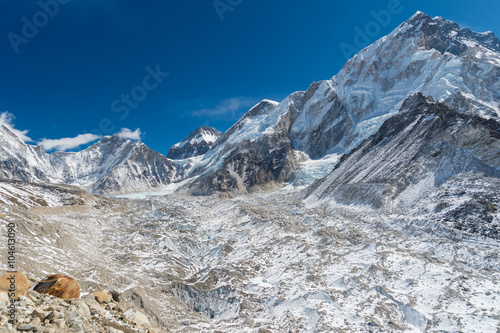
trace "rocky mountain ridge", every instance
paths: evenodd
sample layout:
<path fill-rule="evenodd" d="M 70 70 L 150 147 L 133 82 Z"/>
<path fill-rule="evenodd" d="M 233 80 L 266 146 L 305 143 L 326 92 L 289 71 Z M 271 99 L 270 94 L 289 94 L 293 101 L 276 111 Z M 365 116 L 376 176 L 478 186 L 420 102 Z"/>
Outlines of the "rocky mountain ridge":
<path fill-rule="evenodd" d="M 431 218 L 448 224 L 453 227 L 493 238 L 500 238 L 499 218 L 495 208 L 500 202 L 500 196 L 497 190 L 490 190 L 500 183 L 500 122 L 493 119 L 485 119 L 479 116 L 461 114 L 430 98 L 426 98 L 420 93 L 405 101 L 400 112 L 386 121 L 376 134 L 367 139 L 349 154 L 344 155 L 332 172 L 324 179 L 316 181 L 308 190 L 309 194 L 306 202 L 312 204 L 333 202 L 347 204 L 366 205 L 387 210 L 393 213 L 427 215 Z M 459 179 L 463 184 L 460 191 L 461 200 L 451 189 L 453 183 Z M 482 179 L 484 191 L 480 195 L 477 182 Z M 454 201 L 453 205 L 447 204 Z"/>

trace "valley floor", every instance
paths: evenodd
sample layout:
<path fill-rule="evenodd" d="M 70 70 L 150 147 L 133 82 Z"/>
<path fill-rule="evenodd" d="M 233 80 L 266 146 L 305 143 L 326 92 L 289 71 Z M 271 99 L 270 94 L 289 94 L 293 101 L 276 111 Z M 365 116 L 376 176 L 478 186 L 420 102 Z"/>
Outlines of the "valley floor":
<path fill-rule="evenodd" d="M 400 216 L 385 216 L 370 208 L 341 206 L 324 209 L 320 207 L 306 207 L 300 199 L 300 193 L 286 188 L 272 193 L 246 195 L 231 200 L 213 197 L 195 197 L 176 193 L 158 196 L 146 196 L 115 199 L 108 205 L 33 208 L 29 209 L 1 206 L 4 215 L 19 225 L 19 267 L 38 277 L 57 271 L 74 276 L 86 291 L 107 287 L 139 295 L 141 305 L 149 315 L 158 319 L 166 331 L 180 332 L 497 332 L 500 328 L 500 244 L 494 240 L 472 237 L 437 225 L 433 222 Z"/>

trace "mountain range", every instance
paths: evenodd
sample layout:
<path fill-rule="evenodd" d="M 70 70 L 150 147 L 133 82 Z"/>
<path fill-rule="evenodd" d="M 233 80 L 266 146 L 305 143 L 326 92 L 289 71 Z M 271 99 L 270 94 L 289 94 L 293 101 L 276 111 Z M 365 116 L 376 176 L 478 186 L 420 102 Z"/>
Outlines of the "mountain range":
<path fill-rule="evenodd" d="M 107 137 L 83 151 L 46 153 L 41 147 L 25 144 L 6 123 L 0 125 L 0 174 L 1 178 L 26 182 L 64 184 L 78 186 L 92 193 L 110 195 L 152 190 L 183 181 L 182 188 L 197 196 L 217 193 L 227 196 L 272 189 L 290 182 L 306 185 L 319 178 L 306 192 L 308 203 L 344 202 L 396 210 L 412 188 L 415 199 L 424 200 L 431 190 L 436 194 L 458 178 L 467 183 L 480 176 L 486 183 L 496 182 L 499 176 L 500 64 L 500 41 L 492 32 L 477 33 L 439 17 L 431 18 L 420 11 L 392 32 L 359 52 L 331 79 L 313 83 L 307 90 L 293 93 L 281 102 L 265 100 L 253 107 L 224 134 L 210 127 L 200 127 L 170 149 L 166 157 L 152 150 L 141 142 L 134 142 L 117 136 Z M 469 214 L 460 213 L 465 207 L 481 205 L 471 201 L 458 206 L 449 204 L 450 197 L 440 197 L 439 204 L 449 205 L 439 211 L 442 216 L 466 216 L 460 224 L 465 229 L 476 230 L 475 224 L 467 221 Z M 498 215 L 494 211 L 474 214 L 480 220 L 498 221 Z M 484 205 L 498 202 L 497 190 L 481 199 Z M 485 234 L 498 235 L 495 223 L 483 230 Z M 429 213 L 429 208 L 425 204 L 418 210 L 419 214 Z M 465 185 L 463 190 L 467 193 L 471 188 Z M 335 162 L 321 164 L 326 159 Z"/>
<path fill-rule="evenodd" d="M 203 125 L 171 147 L 165 157 L 141 142 L 110 135 L 82 151 L 47 153 L 41 146 L 27 145 L 9 123 L 0 121 L 0 218 L 16 226 L 16 265 L 31 274 L 34 282 L 55 271 L 76 278 L 85 301 L 95 301 L 93 292 L 111 290 L 110 297 L 121 300 L 78 312 L 78 303 L 71 300 L 56 310 L 45 303 L 34 305 L 21 298 L 22 330 L 47 332 L 80 320 L 84 327 L 104 327 L 111 332 L 456 332 L 498 332 L 500 300 L 500 91 L 500 42 L 492 32 L 477 33 L 439 17 L 432 18 L 419 11 L 392 32 L 359 52 L 331 79 L 312 83 L 306 91 L 296 91 L 280 102 L 265 99 L 254 106 L 224 133 Z M 7 306 L 0 306 L 0 331 L 14 331 L 7 323 Z M 129 313 L 140 310 L 147 325 L 137 330 Z M 8 270 L 6 260 L 0 266 Z"/>

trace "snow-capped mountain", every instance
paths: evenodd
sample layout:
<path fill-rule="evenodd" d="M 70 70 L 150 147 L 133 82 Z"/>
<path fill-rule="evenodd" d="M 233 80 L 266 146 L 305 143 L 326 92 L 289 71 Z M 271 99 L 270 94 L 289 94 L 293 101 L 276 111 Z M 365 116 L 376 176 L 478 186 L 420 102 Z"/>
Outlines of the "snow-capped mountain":
<path fill-rule="evenodd" d="M 29 145 L 21 140 L 8 124 L 3 123 L 0 127 L 0 155 L 1 159 L 0 166 L 1 178 L 39 183 L 69 184 L 77 186 L 94 193 L 107 194 L 146 190 L 161 185 L 170 184 L 178 175 L 179 167 L 164 156 L 148 148 L 144 143 L 128 140 L 117 135 L 105 137 L 95 144 L 79 152 L 56 152 L 49 154 L 44 151 L 42 147 Z"/>
<path fill-rule="evenodd" d="M 50 161 L 56 172 L 56 177 L 63 183 L 80 186 L 89 190 L 94 193 L 120 193 L 145 190 L 170 183 L 176 177 L 178 167 L 164 156 L 152 150 L 141 142 L 135 142 L 116 135 L 105 137 L 97 143 L 84 150 L 75 153 L 71 152 L 56 152 L 49 155 Z"/>
<path fill-rule="evenodd" d="M 51 176 L 54 172 L 47 155 L 41 146 L 37 146 L 27 145 L 15 132 L 8 124 L 0 121 L 0 178 L 7 179 L 13 179 L 28 182 L 55 182 Z"/>
<path fill-rule="evenodd" d="M 460 113 L 496 119 L 500 119 L 500 42 L 491 32 L 479 33 L 460 28 L 457 24 L 439 17 L 433 18 L 419 12 L 388 35 L 366 48 L 346 63 L 342 70 L 330 80 L 313 83 L 306 92 L 295 92 L 281 102 L 264 101 L 253 108 L 220 138 L 217 144 L 204 156 L 196 170 L 203 175 L 195 183 L 195 192 L 226 191 L 246 192 L 254 187 L 268 187 L 292 178 L 301 161 L 308 158 L 317 159 L 329 154 L 341 155 L 354 149 L 365 139 L 376 132 L 385 121 L 398 112 L 406 99 L 419 92 L 445 104 Z"/>
<path fill-rule="evenodd" d="M 195 181 L 189 185 L 194 193 L 230 192 L 235 193 L 247 192 L 255 189 L 268 189 L 307 173 L 303 166 L 310 166 L 315 160 L 330 156 L 331 163 L 317 163 L 325 170 L 315 170 L 315 176 L 327 175 L 339 157 L 357 147 L 362 141 L 378 131 L 384 121 L 398 113 L 404 101 L 415 93 L 420 93 L 446 105 L 458 113 L 481 116 L 486 119 L 500 119 L 500 41 L 491 33 L 474 33 L 440 17 L 432 18 L 419 12 L 388 35 L 363 50 L 346 63 L 342 70 L 332 79 L 313 83 L 308 90 L 293 93 L 280 103 L 267 100 L 262 101 L 245 114 L 238 122 L 222 135 L 214 129 L 201 127 L 170 149 L 168 157 L 183 160 L 173 161 L 152 151 L 141 143 L 124 140 L 117 137 L 105 138 L 95 145 L 80 152 L 47 154 L 39 147 L 26 145 L 7 130 L 2 130 L 6 145 L 2 148 L 2 177 L 28 181 L 64 183 L 78 185 L 97 193 L 131 192 L 196 177 Z"/>
<path fill-rule="evenodd" d="M 215 142 L 219 139 L 222 133 L 215 129 L 211 127 L 202 126 L 197 129 L 189 134 L 184 140 L 172 146 L 169 150 L 167 156 L 168 158 L 176 160 L 180 159 L 184 159 L 197 156 L 202 155 L 209 151 L 212 147 Z"/>

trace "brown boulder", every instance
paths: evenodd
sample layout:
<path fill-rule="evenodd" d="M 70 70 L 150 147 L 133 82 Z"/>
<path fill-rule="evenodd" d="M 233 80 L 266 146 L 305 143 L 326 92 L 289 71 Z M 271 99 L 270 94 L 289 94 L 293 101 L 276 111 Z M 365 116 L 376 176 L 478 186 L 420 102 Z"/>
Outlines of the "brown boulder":
<path fill-rule="evenodd" d="M 48 276 L 48 277 L 39 282 L 33 289 L 41 294 L 47 294 L 63 299 L 80 298 L 80 289 L 79 285 L 76 280 L 70 277 L 57 274 Z"/>
<path fill-rule="evenodd" d="M 15 298 L 18 299 L 19 295 L 26 296 L 27 291 L 29 288 L 29 282 L 25 275 L 20 271 L 12 273 L 5 273 L 0 279 L 0 292 L 10 294 L 13 290 L 15 293 Z M 12 290 L 11 287 L 12 281 L 14 285 Z"/>

